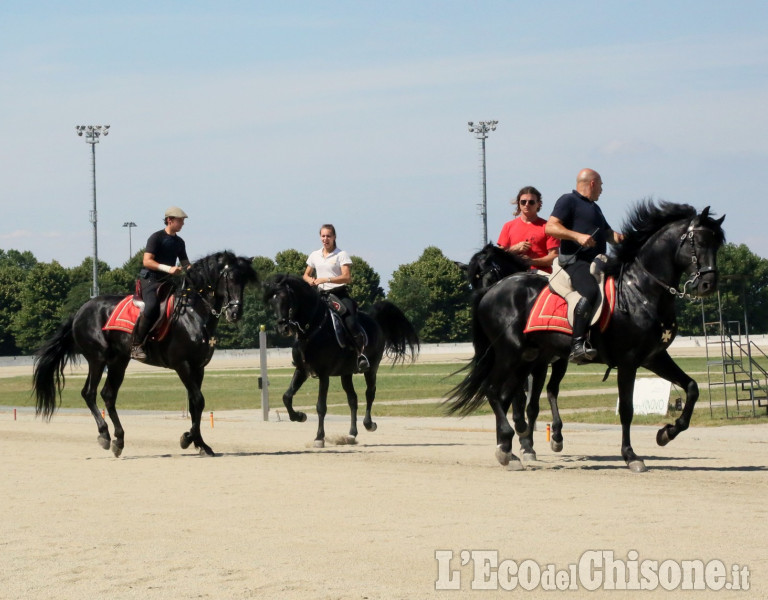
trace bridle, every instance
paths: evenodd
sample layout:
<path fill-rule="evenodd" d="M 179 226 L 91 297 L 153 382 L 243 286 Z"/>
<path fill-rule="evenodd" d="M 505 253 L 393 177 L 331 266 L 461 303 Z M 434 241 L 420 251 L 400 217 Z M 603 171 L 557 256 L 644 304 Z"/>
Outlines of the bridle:
<path fill-rule="evenodd" d="M 689 287 L 693 288 L 704 274 L 717 273 L 717 268 L 710 266 L 701 267 L 694 238 L 696 232 L 708 232 L 714 236 L 715 232 L 709 228 L 696 226 L 693 219 L 686 230 L 680 237 L 678 247 L 676 251 L 675 259 L 687 241 L 690 245 L 691 251 L 691 261 L 693 273 L 691 277 L 684 283 L 682 291 L 662 281 L 650 272 L 637 257 L 636 262 L 640 268 L 650 279 L 673 295 L 679 298 L 685 298 L 692 301 L 696 301 L 702 298 L 686 291 Z"/>
<path fill-rule="evenodd" d="M 214 318 L 219 319 L 230 307 L 237 307 L 241 305 L 241 301 L 236 293 L 231 289 L 233 285 L 235 274 L 231 269 L 229 265 L 225 265 L 218 277 L 215 284 L 208 284 L 206 289 L 198 289 L 197 293 L 206 307 Z M 217 311 L 212 301 L 215 297 L 220 282 L 223 277 L 225 280 L 225 297 L 221 308 Z"/>

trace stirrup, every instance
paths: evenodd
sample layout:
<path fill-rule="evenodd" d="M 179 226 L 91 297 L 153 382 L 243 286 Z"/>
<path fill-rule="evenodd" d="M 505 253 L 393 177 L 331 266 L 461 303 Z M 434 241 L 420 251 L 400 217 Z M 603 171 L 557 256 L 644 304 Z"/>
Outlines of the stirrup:
<path fill-rule="evenodd" d="M 141 344 L 132 344 L 130 351 L 130 357 L 135 360 L 144 361 L 148 358 L 145 351 Z"/>
<path fill-rule="evenodd" d="M 597 350 L 588 347 L 586 341 L 582 340 L 574 345 L 568 358 L 569 361 L 578 365 L 586 364 L 593 361 L 597 356 Z"/>
<path fill-rule="evenodd" d="M 365 355 L 361 353 L 358 357 L 357 362 L 357 368 L 360 373 L 368 371 L 370 367 L 370 363 Z"/>

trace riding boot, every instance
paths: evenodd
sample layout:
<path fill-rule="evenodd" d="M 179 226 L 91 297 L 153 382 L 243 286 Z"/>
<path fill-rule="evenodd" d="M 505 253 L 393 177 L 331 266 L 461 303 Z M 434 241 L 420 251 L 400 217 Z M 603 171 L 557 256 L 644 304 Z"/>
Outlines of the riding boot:
<path fill-rule="evenodd" d="M 358 353 L 357 362 L 357 370 L 362 373 L 368 371 L 370 367 L 370 364 L 368 359 L 364 353 L 365 343 L 365 335 L 362 333 L 358 333 L 353 336 L 355 345 Z"/>
<path fill-rule="evenodd" d="M 131 345 L 130 354 L 131 358 L 140 361 L 145 361 L 147 357 L 145 350 L 143 346 L 147 336 L 147 326 L 144 324 L 146 320 L 142 315 L 139 315 L 137 322 L 134 328 Z"/>
<path fill-rule="evenodd" d="M 576 364 L 584 364 L 594 360 L 597 356 L 597 351 L 589 346 L 587 340 L 587 332 L 592 311 L 592 308 L 589 303 L 585 298 L 581 298 L 577 304 L 574 311 L 573 336 L 571 350 L 569 357 L 569 361 Z"/>

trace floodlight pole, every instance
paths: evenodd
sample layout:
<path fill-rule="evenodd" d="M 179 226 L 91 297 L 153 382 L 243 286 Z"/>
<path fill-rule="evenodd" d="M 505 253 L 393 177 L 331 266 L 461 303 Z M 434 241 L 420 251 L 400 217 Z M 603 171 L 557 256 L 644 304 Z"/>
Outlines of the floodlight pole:
<path fill-rule="evenodd" d="M 99 143 L 99 139 L 102 135 L 106 136 L 109 132 L 110 125 L 80 125 L 76 127 L 76 132 L 79 137 L 85 135 L 86 143 L 91 144 L 92 152 L 92 184 L 93 206 L 90 216 L 90 220 L 93 226 L 93 257 L 92 276 L 93 280 L 92 285 L 91 297 L 99 296 L 98 277 L 98 254 L 97 231 L 97 214 L 96 191 L 96 163 L 95 144 Z"/>
<path fill-rule="evenodd" d="M 131 260 L 132 256 L 132 246 L 131 233 L 131 229 L 137 226 L 135 222 L 129 221 L 131 222 L 125 222 L 123 225 L 124 228 L 128 228 L 129 236 L 129 261 Z"/>
<path fill-rule="evenodd" d="M 482 218 L 483 237 L 481 247 L 483 247 L 488 243 L 487 224 L 487 197 L 486 174 L 486 146 L 485 141 L 490 131 L 495 131 L 498 121 L 495 120 L 491 121 L 481 121 L 475 124 L 473 121 L 468 122 L 468 126 L 469 132 L 474 134 L 481 144 L 482 193 L 482 203 L 480 206 L 480 210 Z"/>

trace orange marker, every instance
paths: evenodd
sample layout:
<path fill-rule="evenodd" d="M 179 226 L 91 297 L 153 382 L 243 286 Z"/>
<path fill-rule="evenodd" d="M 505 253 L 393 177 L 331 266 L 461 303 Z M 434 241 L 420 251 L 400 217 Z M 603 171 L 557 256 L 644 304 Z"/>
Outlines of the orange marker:
<path fill-rule="evenodd" d="M 551 434 L 550 424 L 547 424 L 546 429 L 546 441 L 549 442 L 550 440 L 550 432 Z"/>
<path fill-rule="evenodd" d="M 210 418 L 211 428 L 215 427 L 214 426 L 214 420 L 213 413 L 211 410 L 210 414 Z"/>

